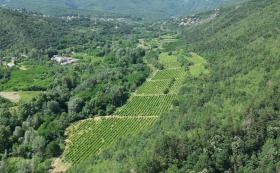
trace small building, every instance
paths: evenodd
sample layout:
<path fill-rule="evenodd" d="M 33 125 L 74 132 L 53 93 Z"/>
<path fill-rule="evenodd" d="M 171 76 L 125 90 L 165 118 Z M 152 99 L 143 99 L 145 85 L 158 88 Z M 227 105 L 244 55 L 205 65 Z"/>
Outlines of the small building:
<path fill-rule="evenodd" d="M 7 66 L 11 68 L 11 67 L 15 66 L 15 64 L 14 60 L 11 60 L 11 62 L 7 63 Z"/>
<path fill-rule="evenodd" d="M 77 61 L 78 61 L 78 59 L 67 57 L 60 56 L 58 55 L 54 55 L 51 59 L 51 60 L 56 61 L 62 65 L 73 63 Z"/>

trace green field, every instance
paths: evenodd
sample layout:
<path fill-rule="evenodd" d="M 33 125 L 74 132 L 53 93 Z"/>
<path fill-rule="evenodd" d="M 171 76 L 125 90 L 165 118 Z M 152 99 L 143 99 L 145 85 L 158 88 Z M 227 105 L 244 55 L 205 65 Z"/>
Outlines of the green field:
<path fill-rule="evenodd" d="M 67 149 L 64 155 L 65 161 L 70 162 L 74 164 L 84 161 L 93 155 L 98 153 L 104 148 L 108 147 L 113 141 L 130 133 L 136 133 L 143 130 L 148 127 L 149 127 L 155 122 L 156 118 L 154 117 L 146 117 L 122 118 L 111 117 L 107 118 L 101 118 L 98 120 L 94 119 L 90 119 L 85 121 L 81 121 L 72 125 L 67 134 L 69 142 L 67 144 Z"/>
<path fill-rule="evenodd" d="M 194 63 L 194 65 L 189 67 L 190 74 L 193 76 L 200 76 L 200 75 L 209 73 L 207 69 L 205 68 L 205 64 L 207 64 L 207 61 L 202 57 L 195 53 L 190 53 L 191 55 L 191 57 L 187 57 L 187 60 L 193 63 Z"/>
<path fill-rule="evenodd" d="M 18 101 L 22 102 L 22 101 L 26 102 L 31 101 L 32 98 L 39 96 L 40 93 L 43 93 L 40 91 L 21 91 L 19 92 L 20 100 Z"/>
<path fill-rule="evenodd" d="M 167 88 L 169 88 L 169 94 L 176 94 L 178 91 L 183 81 L 182 79 L 177 79 L 179 80 L 175 80 L 174 85 L 173 83 L 170 87 L 169 85 L 171 81 L 172 80 L 168 80 L 152 81 L 147 81 L 136 90 L 136 95 L 157 95 L 164 94 L 164 90 Z"/>
<path fill-rule="evenodd" d="M 164 52 L 160 54 L 159 57 L 159 63 L 163 64 L 165 69 L 174 68 L 180 68 L 181 66 L 180 62 L 177 61 L 177 59 L 176 55 L 169 55 L 169 53 L 168 52 Z"/>

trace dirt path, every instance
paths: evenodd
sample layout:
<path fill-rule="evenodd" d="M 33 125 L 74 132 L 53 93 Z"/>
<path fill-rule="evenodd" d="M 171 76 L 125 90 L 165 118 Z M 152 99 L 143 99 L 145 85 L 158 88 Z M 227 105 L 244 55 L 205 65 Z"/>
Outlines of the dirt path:
<path fill-rule="evenodd" d="M 52 166 L 54 168 L 49 171 L 51 173 L 58 173 L 65 172 L 71 165 L 72 164 L 64 163 L 63 164 L 62 159 L 58 158 L 54 159 Z"/>
<path fill-rule="evenodd" d="M 19 102 L 20 98 L 20 96 L 18 92 L 0 92 L 0 96 L 9 100 L 12 102 Z"/>

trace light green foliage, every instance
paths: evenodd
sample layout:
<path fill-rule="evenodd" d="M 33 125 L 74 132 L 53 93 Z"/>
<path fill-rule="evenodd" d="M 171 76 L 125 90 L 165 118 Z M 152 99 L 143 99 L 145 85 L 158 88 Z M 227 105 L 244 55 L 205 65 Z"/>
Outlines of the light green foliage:
<path fill-rule="evenodd" d="M 135 133 L 141 131 L 150 126 L 155 122 L 156 118 L 154 117 L 139 117 L 141 118 L 134 117 L 126 118 L 108 117 L 110 118 L 91 119 L 74 124 L 69 128 L 71 128 L 68 132 L 68 138 L 70 142 L 68 144 L 67 149 L 64 156 L 66 161 L 76 164 L 80 162 L 84 161 L 95 154 L 99 153 L 103 149 L 109 146 L 113 141 L 130 133 Z"/>
<path fill-rule="evenodd" d="M 170 89 L 169 93 L 172 94 L 177 94 L 183 82 L 183 79 L 179 79 L 175 80 L 173 86 L 172 84 L 170 88 L 169 91 Z"/>
<path fill-rule="evenodd" d="M 176 79 L 181 78 L 183 78 L 186 74 L 184 70 L 180 68 L 176 69 L 171 69 L 163 70 L 159 70 L 152 79 L 153 80 L 162 80 L 174 78 Z"/>
<path fill-rule="evenodd" d="M 39 90 L 46 89 L 51 82 L 53 82 L 54 77 L 51 74 L 52 70 L 56 68 L 52 67 L 48 67 L 47 65 L 31 64 L 28 62 L 26 62 L 25 65 L 27 68 L 27 70 L 22 70 L 14 66 L 11 72 L 11 79 L 9 80 L 5 83 L 0 85 L 0 90 L 9 90 L 7 91 L 16 90 Z"/>
<path fill-rule="evenodd" d="M 176 94 L 178 91 L 183 81 L 182 79 L 177 79 L 176 81 L 175 79 L 174 85 L 173 83 L 170 87 L 169 85 L 171 81 L 172 80 L 168 80 L 152 81 L 147 81 L 143 84 L 136 90 L 136 94 L 139 95 L 148 95 L 163 94 L 163 93 L 166 88 L 170 88 L 169 94 Z"/>
<path fill-rule="evenodd" d="M 181 65 L 177 60 L 176 54 L 174 55 L 168 55 L 173 52 L 168 53 L 170 52 L 163 52 L 165 53 L 161 53 L 159 56 L 159 63 L 163 64 L 165 69 L 173 68 L 177 68 L 181 67 Z"/>
<path fill-rule="evenodd" d="M 206 61 L 203 57 L 200 56 L 196 53 L 190 53 L 191 57 L 189 57 L 185 58 L 189 61 L 194 63 L 195 64 L 206 64 L 207 63 L 207 59 Z"/>
<path fill-rule="evenodd" d="M 125 105 L 115 112 L 114 115 L 129 116 L 158 116 L 162 114 L 164 112 L 171 108 L 171 104 L 172 102 L 176 97 L 176 95 L 160 95 L 156 96 L 135 96 L 131 98 L 126 105 Z"/>
<path fill-rule="evenodd" d="M 32 98 L 33 98 L 37 96 L 43 92 L 37 91 L 20 91 L 19 93 L 20 99 L 20 103 L 21 101 L 28 102 L 32 100 Z"/>
<path fill-rule="evenodd" d="M 207 64 L 207 60 L 206 60 L 202 57 L 195 53 L 190 53 L 191 57 L 188 57 L 186 58 L 188 61 L 193 63 L 193 65 L 189 67 L 189 70 L 192 76 L 199 76 L 203 74 L 207 74 L 208 72 L 209 71 L 205 68 L 205 64 Z"/>
<path fill-rule="evenodd" d="M 147 81 L 143 84 L 137 89 L 136 94 L 140 94 L 138 95 L 145 94 L 163 94 L 164 89 L 167 88 L 170 81 L 171 80 L 163 80 L 161 81 Z"/>
<path fill-rule="evenodd" d="M 192 76 L 200 76 L 202 74 L 207 74 L 208 72 L 208 71 L 203 64 L 195 64 L 194 66 L 190 66 L 189 69 L 190 72 Z"/>

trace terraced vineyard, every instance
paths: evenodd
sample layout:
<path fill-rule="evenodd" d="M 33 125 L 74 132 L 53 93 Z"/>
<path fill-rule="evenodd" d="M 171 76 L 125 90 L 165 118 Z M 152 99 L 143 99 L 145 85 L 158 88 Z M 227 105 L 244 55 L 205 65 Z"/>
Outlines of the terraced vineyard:
<path fill-rule="evenodd" d="M 99 152 L 103 148 L 108 146 L 114 141 L 120 137 L 125 135 L 129 133 L 137 132 L 143 129 L 152 125 L 155 121 L 157 117 L 134 117 L 124 118 L 116 117 L 118 118 L 110 117 L 108 118 L 100 118 L 99 120 L 93 119 L 88 120 L 80 122 L 72 126 L 72 130 L 69 130 L 68 139 L 70 141 L 67 146 L 69 148 L 66 150 L 65 157 L 66 161 L 75 164 L 84 161 L 93 154 Z"/>
<path fill-rule="evenodd" d="M 171 106 L 172 101 L 175 99 L 176 95 L 156 95 L 154 96 L 135 96 L 124 106 L 114 113 L 114 115 L 129 116 L 158 116 L 162 113 L 168 110 Z"/>
<path fill-rule="evenodd" d="M 172 101 L 175 99 L 181 84 L 185 75 L 185 71 L 180 67 L 180 63 L 177 60 L 176 56 L 165 53 L 161 54 L 159 61 L 166 69 L 157 71 L 150 76 L 136 91 L 131 97 L 125 105 L 115 111 L 112 116 L 102 117 L 103 118 L 85 120 L 74 124 L 69 128 L 67 135 L 68 135 L 67 146 L 63 156 L 64 160 L 73 164 L 76 164 L 85 161 L 86 159 L 99 152 L 104 148 L 108 146 L 119 138 L 128 134 L 129 133 L 137 133 L 153 125 L 159 115 L 167 111 L 172 107 Z"/>

